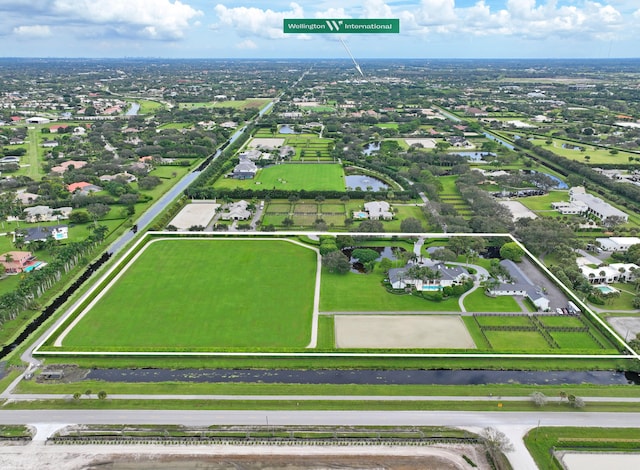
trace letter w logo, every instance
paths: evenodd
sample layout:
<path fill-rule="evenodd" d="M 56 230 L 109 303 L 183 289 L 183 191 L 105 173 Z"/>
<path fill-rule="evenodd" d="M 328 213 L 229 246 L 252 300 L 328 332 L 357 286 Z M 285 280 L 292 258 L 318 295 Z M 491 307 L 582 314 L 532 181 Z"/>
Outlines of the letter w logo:
<path fill-rule="evenodd" d="M 340 24 L 342 24 L 342 21 L 338 22 L 334 20 L 326 20 L 326 23 L 330 30 L 338 32 L 340 29 Z"/>

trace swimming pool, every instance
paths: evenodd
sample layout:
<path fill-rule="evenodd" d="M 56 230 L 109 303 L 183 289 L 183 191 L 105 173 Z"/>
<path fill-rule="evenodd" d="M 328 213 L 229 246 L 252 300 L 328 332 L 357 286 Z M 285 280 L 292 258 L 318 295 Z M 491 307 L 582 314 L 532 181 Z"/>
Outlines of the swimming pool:
<path fill-rule="evenodd" d="M 423 291 L 437 291 L 441 290 L 441 286 L 437 285 L 423 285 L 422 288 Z"/>
<path fill-rule="evenodd" d="M 617 289 L 614 288 L 608 285 L 599 285 L 595 287 L 595 288 L 599 290 L 604 294 L 615 293 L 613 292 L 618 292 Z"/>
<path fill-rule="evenodd" d="M 32 265 L 25 267 L 23 271 L 26 272 L 30 272 L 39 267 L 42 263 L 41 261 L 38 261 Z"/>

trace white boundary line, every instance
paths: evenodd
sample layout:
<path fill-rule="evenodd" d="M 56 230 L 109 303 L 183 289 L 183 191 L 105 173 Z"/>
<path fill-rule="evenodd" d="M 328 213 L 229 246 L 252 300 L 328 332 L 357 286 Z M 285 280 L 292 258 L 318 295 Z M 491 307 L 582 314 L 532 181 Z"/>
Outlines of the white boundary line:
<path fill-rule="evenodd" d="M 127 251 L 123 258 L 127 256 L 142 243 L 148 243 L 148 236 L 168 236 L 160 239 L 198 239 L 217 238 L 230 240 L 248 238 L 259 240 L 288 239 L 280 237 L 293 236 L 316 236 L 327 235 L 367 236 L 383 238 L 401 237 L 405 238 L 420 237 L 431 238 L 474 237 L 498 237 L 507 238 L 519 245 L 539 269 L 552 280 L 587 314 L 598 323 L 624 347 L 628 354 L 559 354 L 459 353 L 318 353 L 311 352 L 297 353 L 273 352 L 264 353 L 250 352 L 205 352 L 109 351 L 41 351 L 40 349 L 58 330 L 53 331 L 42 340 L 32 353 L 43 356 L 130 356 L 151 357 L 155 356 L 196 357 L 357 357 L 422 358 L 514 358 L 547 359 L 635 359 L 640 361 L 640 356 L 610 327 L 565 286 L 521 243 L 508 233 L 412 233 L 394 232 L 372 233 L 348 232 L 309 232 L 291 231 L 273 232 L 271 236 L 264 232 L 239 232 L 229 235 L 222 233 L 182 232 L 176 238 L 176 232 L 149 232 Z M 317 340 L 320 276 L 317 274 L 314 299 L 314 308 L 311 341 L 307 348 L 315 347 Z M 93 293 L 104 279 L 121 265 L 116 262 L 92 287 L 83 297 L 81 301 Z M 102 294 L 101 292 L 63 332 L 60 342 L 69 331 L 98 299 Z M 295 240 L 287 240 L 316 251 L 318 258 L 318 270 L 321 266 L 319 250 L 305 245 Z M 125 271 L 145 248 L 143 248 L 120 271 Z M 122 273 L 120 273 L 104 288 L 105 292 Z M 75 312 L 70 309 L 65 314 L 65 319 Z"/>

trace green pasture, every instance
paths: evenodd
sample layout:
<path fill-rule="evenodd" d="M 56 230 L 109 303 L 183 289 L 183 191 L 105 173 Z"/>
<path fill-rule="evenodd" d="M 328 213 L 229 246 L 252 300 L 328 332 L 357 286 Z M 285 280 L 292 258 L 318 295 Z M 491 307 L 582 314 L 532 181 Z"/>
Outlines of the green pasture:
<path fill-rule="evenodd" d="M 217 188 L 223 188 L 232 189 L 236 188 L 262 190 L 279 189 L 295 191 L 301 190 L 316 191 L 346 191 L 343 167 L 338 164 L 283 164 L 266 167 L 258 171 L 255 179 L 241 180 L 230 178 L 221 178 L 213 185 Z"/>
<path fill-rule="evenodd" d="M 551 211 L 555 212 L 551 205 L 554 202 L 568 202 L 569 198 L 568 191 L 554 190 L 545 195 L 520 198 L 517 200 L 529 209 L 535 212 L 544 211 Z"/>
<path fill-rule="evenodd" d="M 525 315 L 512 316 L 504 315 L 489 315 L 485 316 L 481 315 L 477 315 L 473 317 L 481 327 L 488 326 L 506 326 L 529 327 L 533 326 L 529 317 Z"/>
<path fill-rule="evenodd" d="M 464 298 L 465 309 L 470 312 L 521 312 L 522 309 L 512 296 L 503 296 L 491 297 L 486 295 L 483 289 L 478 289 Z"/>
<path fill-rule="evenodd" d="M 608 149 L 593 146 L 588 144 L 578 143 L 557 139 L 542 139 L 538 138 L 532 140 L 532 143 L 563 157 L 584 163 L 591 164 L 618 164 L 629 165 L 629 157 L 637 157 L 637 155 L 630 152 L 620 151 L 613 156 Z M 580 147 L 585 150 L 575 150 L 574 147 Z M 546 140 L 551 140 L 552 144 L 546 144 Z M 563 148 L 564 144 L 569 148 Z"/>
<path fill-rule="evenodd" d="M 426 232 L 430 229 L 425 216 L 420 206 L 408 206 L 392 205 L 392 209 L 395 211 L 393 220 L 387 221 L 381 221 L 384 225 L 385 230 L 391 232 L 400 232 L 402 220 L 409 218 L 415 218 L 421 222 Z"/>
<path fill-rule="evenodd" d="M 152 114 L 159 109 L 163 108 L 164 104 L 160 102 L 151 100 L 147 100 L 141 99 L 143 100 L 130 100 L 136 102 L 140 105 L 140 109 L 139 114 L 145 115 Z"/>
<path fill-rule="evenodd" d="M 206 102 L 180 103 L 179 108 L 182 109 L 211 108 L 231 108 L 240 110 L 244 110 L 250 108 L 255 108 L 260 109 L 272 100 L 268 98 L 249 98 L 244 100 L 233 100 Z"/>
<path fill-rule="evenodd" d="M 542 324 L 546 327 L 569 327 L 573 328 L 578 327 L 583 327 L 586 325 L 577 317 L 564 315 L 564 316 L 541 315 L 538 318 Z"/>
<path fill-rule="evenodd" d="M 600 345 L 592 338 L 586 334 L 581 332 L 572 332 L 550 331 L 549 333 L 551 336 L 561 348 L 581 349 L 585 350 L 602 349 Z"/>
<path fill-rule="evenodd" d="M 176 240 L 159 240 L 149 244 L 141 255 L 66 337 L 64 345 L 68 349 L 97 350 L 215 350 L 235 348 L 305 347 L 310 337 L 316 263 L 316 255 L 313 251 L 282 240 L 265 241 L 251 240 Z"/>
<path fill-rule="evenodd" d="M 561 470 L 566 467 L 559 463 L 555 456 L 553 451 L 576 450 L 583 452 L 637 452 L 640 442 L 640 429 L 634 428 L 556 427 L 535 427 L 525 436 L 524 441 L 526 446 L 540 469 Z M 546 405 L 548 410 L 560 408 L 563 404 Z M 579 393 L 574 391 L 564 391 L 568 393 Z"/>
<path fill-rule="evenodd" d="M 521 351 L 538 352 L 542 350 L 547 350 L 552 349 L 539 331 L 491 331 L 485 330 L 484 333 L 491 344 L 494 350 L 507 351 Z"/>
<path fill-rule="evenodd" d="M 168 129 L 181 129 L 190 128 L 194 125 L 191 123 L 183 123 L 174 122 L 170 123 L 167 123 L 162 125 L 157 128 L 161 130 Z"/>
<path fill-rule="evenodd" d="M 323 270 L 320 301 L 320 310 L 324 312 L 356 311 L 373 312 L 400 311 L 421 311 L 430 312 L 434 311 L 453 312 L 460 311 L 456 298 L 451 298 L 438 302 L 430 301 L 415 295 L 405 295 L 391 294 L 383 287 L 381 275 L 377 273 L 363 274 L 352 273 L 342 274 L 334 274 Z"/>

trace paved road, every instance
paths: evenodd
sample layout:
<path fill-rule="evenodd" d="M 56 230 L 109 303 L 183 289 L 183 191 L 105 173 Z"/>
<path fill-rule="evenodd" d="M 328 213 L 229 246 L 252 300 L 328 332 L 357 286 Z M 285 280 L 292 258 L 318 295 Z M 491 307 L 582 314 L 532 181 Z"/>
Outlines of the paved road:
<path fill-rule="evenodd" d="M 337 426 L 374 426 L 389 425 L 412 426 L 450 426 L 464 428 L 476 432 L 485 427 L 493 427 L 504 432 L 516 448 L 507 455 L 516 470 L 535 470 L 537 467 L 525 448 L 522 438 L 528 431 L 538 426 L 587 426 L 610 427 L 640 427 L 640 413 L 591 413 L 585 412 L 553 413 L 496 412 L 408 411 L 252 411 L 248 410 L 236 411 L 130 410 L 0 410 L 0 424 L 30 424 L 37 428 L 36 439 L 40 442 L 59 428 L 69 424 L 102 424 L 106 425 L 129 424 L 173 425 L 185 424 L 193 426 L 227 425 L 270 426 L 318 425 Z"/>

